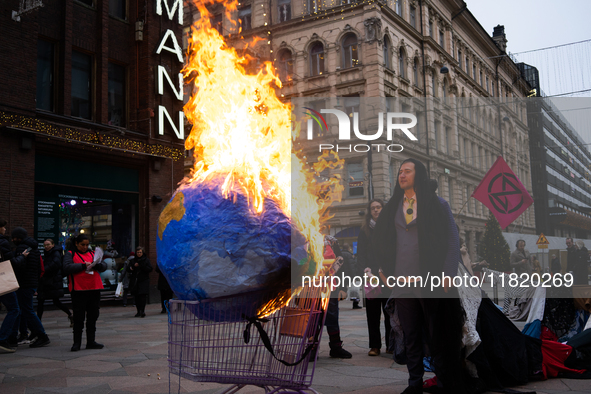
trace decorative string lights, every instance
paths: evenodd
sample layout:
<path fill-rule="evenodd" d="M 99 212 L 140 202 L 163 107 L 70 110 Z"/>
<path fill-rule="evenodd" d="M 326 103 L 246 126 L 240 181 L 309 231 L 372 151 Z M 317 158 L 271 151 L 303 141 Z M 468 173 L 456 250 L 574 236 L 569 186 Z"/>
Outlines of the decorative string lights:
<path fill-rule="evenodd" d="M 309 19 L 311 18 L 317 20 L 323 19 L 344 20 L 345 14 L 349 9 L 358 7 L 361 5 L 372 5 L 374 10 L 378 4 L 382 9 L 386 5 L 379 3 L 375 0 L 362 0 L 358 1 L 352 0 L 303 0 L 303 5 L 301 15 L 301 20 Z M 361 6 L 361 11 L 355 14 L 347 13 L 347 17 L 351 17 L 368 12 Z M 340 10 L 334 10 L 340 6 Z"/>
<path fill-rule="evenodd" d="M 184 158 L 184 154 L 183 150 L 177 148 L 165 146 L 161 144 L 148 144 L 143 142 L 117 136 L 110 135 L 94 131 L 83 131 L 63 126 L 59 126 L 34 118 L 11 114 L 0 111 L 0 127 L 12 127 L 30 131 L 35 133 L 44 134 L 50 137 L 66 140 L 68 142 L 75 142 L 90 145 L 96 149 L 107 148 L 122 150 L 133 154 L 137 153 L 170 158 L 174 160 L 180 160 Z"/>

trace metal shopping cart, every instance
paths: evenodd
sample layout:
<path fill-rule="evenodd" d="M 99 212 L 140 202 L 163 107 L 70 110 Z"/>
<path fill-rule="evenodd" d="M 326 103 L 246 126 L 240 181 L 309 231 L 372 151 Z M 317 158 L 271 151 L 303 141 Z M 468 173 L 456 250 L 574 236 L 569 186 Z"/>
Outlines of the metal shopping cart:
<path fill-rule="evenodd" d="M 181 377 L 198 382 L 212 382 L 233 385 L 223 393 L 235 393 L 248 384 L 264 388 L 266 393 L 318 393 L 310 387 L 313 378 L 316 360 L 316 353 L 321 337 L 325 317 L 321 293 L 326 289 L 310 287 L 302 290 L 299 295 L 292 297 L 289 303 L 265 319 L 259 319 L 253 316 L 256 310 L 250 305 L 261 304 L 261 295 L 256 293 L 243 294 L 236 296 L 198 301 L 171 300 L 169 306 L 169 385 L 170 391 L 177 382 L 180 393 Z"/>

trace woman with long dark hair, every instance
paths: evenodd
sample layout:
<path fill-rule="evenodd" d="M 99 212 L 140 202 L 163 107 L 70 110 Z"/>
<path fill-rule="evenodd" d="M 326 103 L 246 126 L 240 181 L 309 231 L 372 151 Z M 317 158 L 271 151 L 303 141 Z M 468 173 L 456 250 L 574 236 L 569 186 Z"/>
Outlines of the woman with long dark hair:
<path fill-rule="evenodd" d="M 380 265 L 376 260 L 372 249 L 371 240 L 376 222 L 384 206 L 383 200 L 377 199 L 372 199 L 368 203 L 362 227 L 358 239 L 357 252 L 358 262 L 360 267 L 364 268 L 365 272 L 371 271 L 373 275 L 377 276 Z M 374 298 L 366 297 L 365 305 L 369 339 L 369 356 L 378 356 L 381 351 L 381 334 L 380 329 L 382 312 L 384 316 L 385 328 L 385 341 L 386 349 L 389 349 L 389 342 L 391 326 L 390 321 L 390 317 L 384 308 L 387 302 L 387 293 L 386 298 L 382 297 Z"/>
<path fill-rule="evenodd" d="M 131 261 L 128 267 L 128 272 L 131 273 L 130 284 L 130 292 L 134 295 L 137 312 L 136 317 L 145 317 L 145 309 L 147 297 L 149 290 L 149 274 L 153 269 L 143 246 L 137 246 L 135 254 L 135 259 Z"/>
<path fill-rule="evenodd" d="M 400 167 L 393 196 L 383 209 L 375 226 L 372 241 L 375 260 L 386 275 L 405 280 L 420 276 L 424 281 L 429 276 L 456 276 L 460 259 L 458 231 L 448 203 L 436 195 L 425 167 L 420 161 L 407 158 Z M 446 282 L 432 291 L 429 285 L 415 287 L 411 285 L 393 287 L 392 296 L 396 298 L 395 305 L 404 334 L 409 380 L 409 386 L 402 394 L 422 393 L 424 342 L 428 345 L 438 379 L 447 393 L 464 393 L 463 382 L 458 377 L 461 372 L 461 340 L 464 317 L 456 289 Z"/>
<path fill-rule="evenodd" d="M 69 289 L 71 293 L 74 323 L 73 328 L 74 341 L 71 351 L 79 351 L 81 347 L 82 334 L 84 326 L 84 321 L 86 317 L 86 328 L 87 340 L 86 349 L 102 349 L 104 345 L 96 342 L 96 322 L 99 316 L 100 304 L 100 292 L 104 287 L 100 276 L 100 272 L 104 272 L 107 268 L 107 264 L 103 262 L 94 263 L 94 252 L 89 249 L 89 238 L 84 234 L 80 234 L 72 238 L 73 242 L 71 249 L 65 254 L 63 264 L 63 273 L 68 276 Z"/>

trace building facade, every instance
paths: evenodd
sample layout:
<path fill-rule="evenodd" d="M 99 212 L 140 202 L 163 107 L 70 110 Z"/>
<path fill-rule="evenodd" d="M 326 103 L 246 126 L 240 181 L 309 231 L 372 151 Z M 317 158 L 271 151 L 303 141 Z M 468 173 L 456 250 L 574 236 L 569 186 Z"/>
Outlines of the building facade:
<path fill-rule="evenodd" d="M 106 1 L 89 0 L 28 2 L 8 0 L 3 7 L 17 12 L 0 14 L 0 50 L 5 54 L 1 56 L 0 93 L 0 150 L 3 161 L 0 177 L 0 216 L 8 221 L 9 228 L 22 226 L 41 243 L 48 237 L 61 244 L 70 236 L 80 233 L 88 234 L 91 244 L 117 250 L 120 256 L 127 256 L 139 245 L 144 246 L 151 261 L 156 262 L 155 245 L 158 215 L 183 175 L 183 122 L 178 123 L 183 102 L 178 76 L 183 60 L 175 50 L 175 42 L 182 40 L 182 18 L 182 9 L 171 10 L 159 1 L 114 0 Z M 104 274 L 105 287 L 115 289 L 115 271 Z M 43 6 L 30 10 L 18 9 L 30 3 Z"/>
<path fill-rule="evenodd" d="M 591 154 L 583 139 L 556 106 L 556 100 L 570 100 L 566 98 L 545 98 L 540 88 L 538 69 L 529 65 L 521 63 L 517 65 L 522 69 L 524 76 L 536 91 L 536 97 L 527 100 L 528 118 L 530 129 L 530 147 L 534 197 L 535 201 L 536 232 L 553 236 L 589 239 L 591 232 Z"/>
<path fill-rule="evenodd" d="M 233 46 L 240 48 L 245 42 L 239 38 L 266 37 L 248 48 L 251 54 L 262 61 L 273 61 L 284 86 L 277 93 L 284 99 L 311 97 L 321 106 L 327 102 L 352 114 L 363 98 L 396 98 L 405 100 L 384 101 L 385 111 L 416 113 L 418 120 L 416 131 L 418 142 L 405 144 L 401 153 L 371 151 L 367 153 L 339 152 L 340 157 L 345 159 L 345 168 L 337 171 L 346 182 L 342 201 L 333 205 L 331 212 L 335 216 L 328 222 L 331 234 L 354 243 L 370 196 L 386 200 L 390 198 L 400 162 L 409 157 L 420 159 L 428 165 L 431 177 L 439 181 L 439 194 L 449 201 L 463 236 L 474 256 L 489 210 L 470 196 L 497 157 L 502 155 L 531 194 L 531 179 L 528 148 L 529 144 L 526 107 L 522 100 L 531 88 L 506 52 L 507 40 L 500 25 L 492 37 L 485 31 L 461 0 L 385 1 L 253 0 L 241 1 L 232 18 L 239 22 L 232 24 L 219 6 L 213 8 L 215 23 Z M 532 206 L 506 231 L 529 232 L 535 231 Z M 318 139 L 311 145 L 302 140 L 299 144 L 307 158 L 318 156 Z M 329 143 L 336 138 L 330 132 L 320 138 Z"/>

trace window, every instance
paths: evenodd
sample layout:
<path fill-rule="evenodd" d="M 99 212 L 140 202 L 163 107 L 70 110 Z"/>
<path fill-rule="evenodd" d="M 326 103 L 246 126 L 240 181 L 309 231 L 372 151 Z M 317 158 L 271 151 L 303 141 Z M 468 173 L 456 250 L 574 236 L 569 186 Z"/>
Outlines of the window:
<path fill-rule="evenodd" d="M 385 34 L 384 38 L 383 43 L 383 48 L 384 66 L 387 68 L 391 68 L 390 61 L 390 44 L 389 39 Z"/>
<path fill-rule="evenodd" d="M 470 196 L 471 198 L 471 188 L 468 184 L 466 188 L 467 201 L 466 206 L 467 204 L 467 212 L 470 213 L 472 212 L 471 205 Z"/>
<path fill-rule="evenodd" d="M 307 0 L 307 9 L 308 13 L 317 13 L 319 10 L 319 0 Z"/>
<path fill-rule="evenodd" d="M 469 71 L 469 58 L 470 57 L 466 56 L 465 61 L 465 70 L 467 74 Z"/>
<path fill-rule="evenodd" d="M 243 31 L 248 30 L 252 28 L 251 21 L 251 6 L 249 5 L 247 6 L 239 9 L 238 12 L 238 17 L 239 27 L 241 27 L 241 31 Z"/>
<path fill-rule="evenodd" d="M 435 76 L 435 72 L 433 72 L 431 77 L 432 81 L 432 91 L 433 97 L 438 97 L 438 90 L 437 79 Z"/>
<path fill-rule="evenodd" d="M 401 78 L 405 78 L 405 61 L 406 63 L 405 54 L 403 48 L 401 47 L 399 51 L 399 74 Z"/>
<path fill-rule="evenodd" d="M 489 78 L 487 75 L 486 80 L 486 89 L 488 93 L 489 91 Z"/>
<path fill-rule="evenodd" d="M 439 151 L 440 147 L 439 132 L 440 125 L 438 121 L 434 122 L 434 133 L 435 147 L 436 151 Z"/>
<path fill-rule="evenodd" d="M 49 111 L 54 111 L 54 105 L 54 44 L 43 40 L 38 40 L 37 61 L 37 70 L 36 93 L 36 108 Z"/>
<path fill-rule="evenodd" d="M 92 56 L 76 51 L 72 51 L 72 75 L 71 98 L 71 115 L 73 116 L 87 119 L 91 119 L 92 115 L 91 85 L 92 65 Z"/>
<path fill-rule="evenodd" d="M 395 2 L 395 12 L 400 16 L 402 16 L 402 0 L 394 0 Z"/>
<path fill-rule="evenodd" d="M 442 48 L 444 48 L 444 32 L 440 27 L 439 34 L 439 43 Z"/>
<path fill-rule="evenodd" d="M 472 66 L 473 75 L 473 79 L 476 80 L 476 66 L 474 63 Z"/>
<path fill-rule="evenodd" d="M 448 82 L 446 78 L 444 78 L 443 85 L 443 100 L 445 104 L 447 102 L 447 98 Z"/>
<path fill-rule="evenodd" d="M 82 3 L 92 7 L 93 5 L 93 0 L 75 0 L 78 1 L 80 3 Z"/>
<path fill-rule="evenodd" d="M 126 20 L 126 0 L 109 0 L 109 13 L 110 15 L 123 20 Z"/>
<path fill-rule="evenodd" d="M 495 94 L 495 86 L 493 82 L 491 85 L 491 94 L 494 98 Z"/>
<path fill-rule="evenodd" d="M 360 163 L 347 163 L 348 179 L 348 187 L 349 193 L 347 194 L 351 197 L 360 196 L 364 196 L 364 184 L 363 180 L 364 178 L 363 169 L 363 165 Z"/>
<path fill-rule="evenodd" d="M 429 20 L 428 28 L 429 30 L 428 32 L 430 37 L 433 38 L 433 21 L 431 20 Z"/>
<path fill-rule="evenodd" d="M 217 14 L 213 16 L 211 20 L 211 27 L 217 30 L 219 34 L 223 36 L 223 29 L 222 18 L 222 14 Z"/>
<path fill-rule="evenodd" d="M 464 139 L 464 160 L 467 161 L 468 159 L 468 140 L 466 139 Z"/>
<path fill-rule="evenodd" d="M 311 47 L 310 54 L 310 66 L 311 76 L 316 76 L 324 74 L 324 49 L 322 43 L 316 43 Z"/>
<path fill-rule="evenodd" d="M 276 63 L 276 67 L 280 80 L 283 82 L 291 81 L 293 78 L 293 62 L 292 55 L 291 51 L 285 49 L 280 52 Z"/>
<path fill-rule="evenodd" d="M 482 71 L 480 71 L 479 76 L 479 82 L 482 87 L 483 85 L 483 75 Z"/>
<path fill-rule="evenodd" d="M 410 23 L 413 28 L 416 28 L 416 9 L 414 6 L 410 6 Z"/>
<path fill-rule="evenodd" d="M 414 85 L 418 87 L 419 85 L 419 62 L 418 58 L 415 58 L 413 65 L 413 73 Z"/>
<path fill-rule="evenodd" d="M 283 22 L 287 21 L 291 19 L 291 0 L 278 0 L 278 16 L 279 22 Z"/>
<path fill-rule="evenodd" d="M 461 50 L 458 50 L 458 57 L 459 67 L 461 70 L 463 66 L 462 65 L 462 55 Z"/>
<path fill-rule="evenodd" d="M 126 125 L 125 85 L 125 67 L 115 64 L 109 62 L 108 79 L 108 124 L 116 126 L 123 127 Z"/>
<path fill-rule="evenodd" d="M 453 179 L 449 178 L 448 183 L 448 202 L 450 206 L 451 209 L 454 198 L 453 193 L 453 189 L 452 180 Z"/>
<path fill-rule="evenodd" d="M 451 128 L 447 127 L 445 129 L 445 134 L 446 152 L 449 156 L 450 155 L 452 151 L 451 146 Z"/>
<path fill-rule="evenodd" d="M 349 68 L 357 66 L 359 64 L 358 43 L 356 34 L 347 34 L 343 39 L 343 53 L 344 59 L 343 68 Z"/>
<path fill-rule="evenodd" d="M 360 110 L 360 99 L 359 95 L 354 95 L 356 96 L 352 96 L 344 97 L 343 101 L 344 111 L 349 117 L 351 121 L 351 125 L 353 120 L 353 116 L 354 112 L 359 114 Z"/>
<path fill-rule="evenodd" d="M 326 106 L 325 100 L 319 100 L 309 103 L 309 107 L 319 112 L 323 109 L 327 107 Z M 323 135 L 323 130 L 316 122 L 312 122 L 312 125 L 314 137 L 322 137 Z"/>

